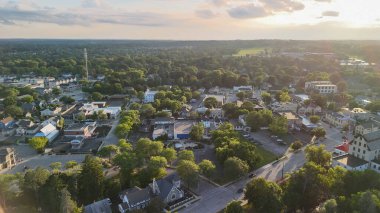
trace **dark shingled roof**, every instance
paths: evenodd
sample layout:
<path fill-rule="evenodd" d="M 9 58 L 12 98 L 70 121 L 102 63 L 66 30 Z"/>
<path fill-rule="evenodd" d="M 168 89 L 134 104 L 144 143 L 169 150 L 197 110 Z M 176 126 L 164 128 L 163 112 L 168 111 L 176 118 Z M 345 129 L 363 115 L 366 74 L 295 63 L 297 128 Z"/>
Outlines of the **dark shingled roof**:
<path fill-rule="evenodd" d="M 149 188 L 148 187 L 143 189 L 138 188 L 137 186 L 126 191 L 125 193 L 129 201 L 130 205 L 134 205 L 145 200 L 149 200 L 151 196 L 151 193 Z"/>
<path fill-rule="evenodd" d="M 344 155 L 333 158 L 335 160 L 354 168 L 359 166 L 367 164 L 368 162 L 362 159 L 356 157 L 352 155 L 346 154 L 348 155 Z"/>
<path fill-rule="evenodd" d="M 109 198 L 106 198 L 106 199 L 95 202 L 84 207 L 84 213 L 112 213 L 111 204 L 111 202 Z"/>

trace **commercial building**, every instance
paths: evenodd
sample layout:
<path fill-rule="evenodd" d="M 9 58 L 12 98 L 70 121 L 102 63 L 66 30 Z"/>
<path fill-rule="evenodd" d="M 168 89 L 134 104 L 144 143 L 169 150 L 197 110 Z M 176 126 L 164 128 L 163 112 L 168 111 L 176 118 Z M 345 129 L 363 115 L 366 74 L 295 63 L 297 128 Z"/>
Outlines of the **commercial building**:
<path fill-rule="evenodd" d="M 305 90 L 306 92 L 315 91 L 321 94 L 327 94 L 336 93 L 337 91 L 337 86 L 329 81 L 311 81 L 309 82 L 305 82 Z"/>
<path fill-rule="evenodd" d="M 39 132 L 34 135 L 34 137 L 40 137 L 47 138 L 49 143 L 51 143 L 54 139 L 58 137 L 59 133 L 59 129 L 58 131 L 55 126 L 50 123 L 49 123 L 41 129 L 40 130 Z"/>
<path fill-rule="evenodd" d="M 191 130 L 194 125 L 194 121 L 190 120 L 177 120 L 174 125 L 174 139 L 188 139 L 190 138 L 190 134 Z"/>

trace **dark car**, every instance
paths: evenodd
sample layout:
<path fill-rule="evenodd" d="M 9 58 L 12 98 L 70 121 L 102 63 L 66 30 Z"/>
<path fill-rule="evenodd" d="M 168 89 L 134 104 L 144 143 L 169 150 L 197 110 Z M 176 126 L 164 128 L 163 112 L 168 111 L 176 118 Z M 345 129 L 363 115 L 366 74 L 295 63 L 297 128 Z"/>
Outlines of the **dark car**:
<path fill-rule="evenodd" d="M 237 193 L 243 193 L 244 191 L 244 189 L 243 188 L 239 188 L 237 191 Z"/>
<path fill-rule="evenodd" d="M 257 176 L 257 175 L 253 173 L 249 175 L 249 178 L 253 178 Z"/>

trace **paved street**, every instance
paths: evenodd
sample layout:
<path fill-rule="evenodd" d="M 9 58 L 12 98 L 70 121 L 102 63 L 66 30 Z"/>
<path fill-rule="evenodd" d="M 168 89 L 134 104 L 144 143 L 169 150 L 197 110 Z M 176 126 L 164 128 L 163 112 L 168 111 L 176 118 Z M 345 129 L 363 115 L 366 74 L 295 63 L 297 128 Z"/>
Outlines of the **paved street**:
<path fill-rule="evenodd" d="M 102 147 L 108 145 L 113 145 L 111 144 L 117 145 L 119 140 L 117 136 L 114 133 L 114 131 L 119 122 L 119 118 L 115 119 L 112 123 L 112 127 L 108 134 L 104 139 L 104 141 L 102 145 Z"/>
<path fill-rule="evenodd" d="M 242 199 L 244 194 L 238 194 L 237 190 L 244 187 L 251 180 L 248 178 L 243 178 L 243 179 L 235 183 L 228 186 L 223 186 L 206 191 L 200 194 L 201 198 L 199 201 L 184 209 L 179 212 L 184 213 L 195 213 L 199 212 L 206 213 L 215 213 L 223 209 L 231 200 L 236 199 Z M 293 172 L 302 167 L 305 162 L 305 157 L 303 149 L 302 151 L 295 153 L 289 153 L 285 159 L 275 164 L 269 164 L 255 171 L 258 177 L 262 177 L 268 180 L 275 181 L 281 179 L 282 174 Z M 322 123 L 322 125 L 326 130 L 326 138 L 323 143 L 328 151 L 333 151 L 334 147 L 342 143 L 342 135 L 338 129 L 334 128 L 329 128 L 329 125 Z M 352 138 L 352 136 L 347 136 L 348 138 Z"/>
<path fill-rule="evenodd" d="M 37 167 L 41 167 L 49 169 L 49 165 L 54 162 L 61 162 L 63 167 L 64 166 L 66 162 L 73 160 L 78 161 L 76 162 L 81 163 L 84 159 L 86 155 L 82 154 L 77 154 L 79 155 L 42 155 L 44 156 L 38 155 L 25 159 L 10 170 L 4 170 L 0 172 L 0 174 L 14 174 L 18 172 L 23 172 L 24 166 L 31 168 L 29 169 L 33 169 Z"/>

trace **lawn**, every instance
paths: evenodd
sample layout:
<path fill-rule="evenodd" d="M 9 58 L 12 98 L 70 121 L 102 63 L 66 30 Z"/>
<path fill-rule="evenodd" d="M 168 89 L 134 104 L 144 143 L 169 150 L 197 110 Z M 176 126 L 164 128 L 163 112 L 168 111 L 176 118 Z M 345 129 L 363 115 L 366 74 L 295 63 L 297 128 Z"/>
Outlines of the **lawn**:
<path fill-rule="evenodd" d="M 234 56 L 241 56 L 252 55 L 256 55 L 262 52 L 265 52 L 263 51 L 267 48 L 249 48 L 245 49 L 241 49 L 237 54 L 234 54 Z"/>
<path fill-rule="evenodd" d="M 259 168 L 267 164 L 276 160 L 277 158 L 277 156 L 269 151 L 266 150 L 260 146 L 256 146 L 256 151 L 261 157 L 262 155 L 262 159 L 258 164 L 256 168 Z"/>

